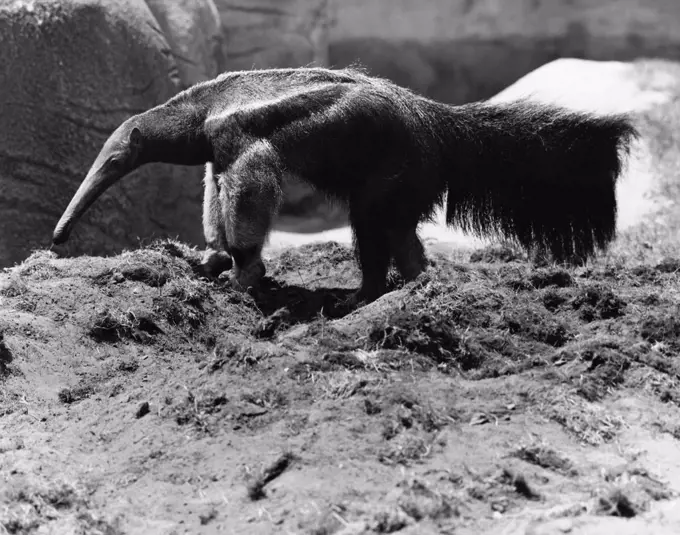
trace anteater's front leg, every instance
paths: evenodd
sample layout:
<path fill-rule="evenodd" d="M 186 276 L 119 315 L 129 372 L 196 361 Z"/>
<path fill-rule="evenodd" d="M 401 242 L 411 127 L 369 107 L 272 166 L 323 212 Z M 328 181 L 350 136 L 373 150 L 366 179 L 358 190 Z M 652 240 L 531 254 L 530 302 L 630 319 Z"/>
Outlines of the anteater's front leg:
<path fill-rule="evenodd" d="M 203 214 L 202 219 L 206 248 L 201 261 L 201 274 L 209 278 L 217 278 L 222 272 L 230 270 L 232 266 L 232 260 L 227 250 L 227 242 L 224 221 L 220 204 L 219 195 L 220 187 L 218 183 L 218 177 L 214 172 L 212 163 L 207 163 L 204 178 L 204 191 Z"/>
<path fill-rule="evenodd" d="M 219 179 L 220 190 L 219 197 L 228 250 L 234 262 L 231 280 L 233 287 L 244 290 L 256 286 L 265 273 L 265 268 L 261 258 L 262 249 L 282 201 L 282 193 L 280 183 L 280 164 L 278 154 L 267 141 L 258 141 L 249 146 Z"/>

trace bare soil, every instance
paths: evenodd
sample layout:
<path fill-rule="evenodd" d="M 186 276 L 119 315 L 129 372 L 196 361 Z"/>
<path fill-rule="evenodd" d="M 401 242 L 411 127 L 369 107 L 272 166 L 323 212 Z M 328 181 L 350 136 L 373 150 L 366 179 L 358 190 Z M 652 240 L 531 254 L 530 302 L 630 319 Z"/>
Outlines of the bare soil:
<path fill-rule="evenodd" d="M 199 251 L 168 241 L 110 258 L 60 259 L 40 251 L 2 277 L 0 318 L 2 393 L 0 398 L 2 503 L 0 525 L 7 533 L 499 533 L 515 523 L 522 532 L 551 520 L 646 519 L 674 500 L 680 485 L 679 366 L 678 259 L 630 266 L 615 262 L 575 269 L 535 265 L 507 245 L 479 251 L 465 260 L 433 254 L 433 267 L 418 280 L 405 286 L 393 275 L 393 291 L 376 302 L 349 313 L 343 302 L 359 281 L 350 248 L 332 243 L 301 247 L 269 259 L 269 276 L 260 292 L 246 296 L 193 275 Z"/>

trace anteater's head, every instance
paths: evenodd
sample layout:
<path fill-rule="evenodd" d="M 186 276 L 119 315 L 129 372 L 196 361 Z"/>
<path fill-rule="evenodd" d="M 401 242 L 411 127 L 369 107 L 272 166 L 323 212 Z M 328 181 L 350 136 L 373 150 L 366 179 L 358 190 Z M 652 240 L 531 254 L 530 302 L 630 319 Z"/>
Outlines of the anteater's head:
<path fill-rule="evenodd" d="M 97 199 L 100 195 L 116 182 L 138 167 L 143 163 L 142 158 L 143 134 L 137 124 L 136 116 L 121 124 L 109 137 L 59 221 L 53 233 L 53 244 L 61 244 L 68 240 L 71 231 L 74 224 Z"/>

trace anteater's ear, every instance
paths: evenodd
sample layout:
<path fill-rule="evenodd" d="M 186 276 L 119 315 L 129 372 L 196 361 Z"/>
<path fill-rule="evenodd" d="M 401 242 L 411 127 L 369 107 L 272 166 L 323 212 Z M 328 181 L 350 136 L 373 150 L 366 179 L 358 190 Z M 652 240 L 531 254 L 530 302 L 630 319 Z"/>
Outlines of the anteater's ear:
<path fill-rule="evenodd" d="M 138 127 L 134 127 L 130 132 L 129 137 L 129 145 L 130 149 L 136 152 L 141 151 L 143 142 L 143 137 L 141 132 Z"/>

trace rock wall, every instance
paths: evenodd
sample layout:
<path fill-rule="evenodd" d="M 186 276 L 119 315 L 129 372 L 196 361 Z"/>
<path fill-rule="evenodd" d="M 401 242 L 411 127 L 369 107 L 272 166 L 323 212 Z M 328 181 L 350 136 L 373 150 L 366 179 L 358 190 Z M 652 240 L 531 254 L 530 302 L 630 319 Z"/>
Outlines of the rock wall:
<path fill-rule="evenodd" d="M 327 58 L 328 0 L 215 0 L 222 22 L 224 39 L 225 67 L 231 70 L 278 67 L 296 67 L 314 63 L 318 65 L 326 65 Z"/>
<path fill-rule="evenodd" d="M 601 60 L 630 60 L 640 57 L 660 57 L 680 60 L 680 2 L 674 0 L 331 0 L 332 20 L 329 36 L 329 60 L 332 65 L 345 66 L 358 59 L 374 73 L 384 76 L 432 97 L 451 103 L 459 103 L 490 97 L 525 74 L 554 59 L 568 57 Z"/>
<path fill-rule="evenodd" d="M 177 65 L 168 42 L 144 0 L 17 0 L 0 3 L 0 137 L 0 265 L 7 266 L 26 257 L 32 249 L 50 246 L 52 230 L 109 134 L 130 115 L 141 112 L 171 97 L 182 85 Z M 168 235 L 198 243 L 202 239 L 200 225 L 201 171 L 164 165 L 147 165 L 109 190 L 89 211 L 76 228 L 68 247 L 70 253 L 112 253 L 137 244 L 139 238 Z"/>
<path fill-rule="evenodd" d="M 0 268 L 24 259 L 35 248 L 50 247 L 52 230 L 109 134 L 125 119 L 167 100 L 178 91 L 226 70 L 326 63 L 326 0 L 8 0 L 0 3 L 0 158 Z M 111 254 L 152 238 L 172 236 L 202 247 L 204 243 L 201 225 L 202 169 L 156 164 L 144 166 L 106 192 L 84 215 L 64 249 L 67 254 Z M 309 190 L 294 184 L 287 186 L 295 200 L 302 198 L 308 203 L 316 198 Z"/>
<path fill-rule="evenodd" d="M 214 77 L 225 69 L 224 52 L 224 39 L 220 15 L 213 0 L 145 0 L 158 24 L 156 31 L 166 39 L 170 47 L 168 54 L 172 56 L 177 66 L 178 86 L 185 88 L 194 84 Z"/>

